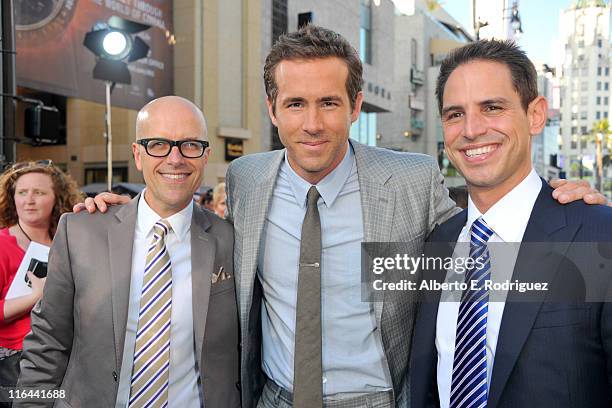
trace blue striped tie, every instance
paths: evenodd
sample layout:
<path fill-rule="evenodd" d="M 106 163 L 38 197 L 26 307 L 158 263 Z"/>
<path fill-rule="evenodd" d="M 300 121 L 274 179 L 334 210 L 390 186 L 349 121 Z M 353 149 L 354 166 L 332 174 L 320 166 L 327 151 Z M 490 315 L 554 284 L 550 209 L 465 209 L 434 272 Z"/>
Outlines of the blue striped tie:
<path fill-rule="evenodd" d="M 134 363 L 131 381 L 129 408 L 150 407 L 167 407 L 168 400 L 170 338 L 172 291 L 172 275 L 170 259 L 165 243 L 165 238 L 171 227 L 167 220 L 160 220 L 153 227 L 154 235 L 153 240 L 148 250 L 144 275 L 134 356 Z"/>
<path fill-rule="evenodd" d="M 484 281 L 490 279 L 490 261 L 489 252 L 486 244 L 493 232 L 487 225 L 481 216 L 472 224 L 470 246 L 470 257 L 477 262 L 476 267 L 467 271 L 465 278 L 468 287 L 462 294 L 457 321 L 457 327 L 449 408 L 478 408 L 486 406 L 488 391 L 487 382 L 486 333 L 489 295 L 484 286 Z M 479 282 L 473 290 L 471 283 L 475 281 Z M 481 262 L 476 261 L 479 257 Z"/>

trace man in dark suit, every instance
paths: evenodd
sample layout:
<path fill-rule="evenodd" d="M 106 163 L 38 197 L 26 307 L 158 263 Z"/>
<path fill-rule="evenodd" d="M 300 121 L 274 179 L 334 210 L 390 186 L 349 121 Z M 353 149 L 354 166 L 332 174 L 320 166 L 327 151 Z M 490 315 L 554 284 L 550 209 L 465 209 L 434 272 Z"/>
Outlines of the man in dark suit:
<path fill-rule="evenodd" d="M 540 134 L 546 123 L 547 101 L 538 95 L 535 69 L 524 53 L 512 43 L 492 40 L 473 43 L 452 52 L 442 64 L 436 90 L 443 125 L 446 154 L 466 179 L 469 194 L 468 208 L 434 229 L 428 240 L 439 243 L 469 242 L 469 255 L 484 262 L 465 273 L 465 282 L 476 283 L 460 290 L 461 299 L 450 300 L 438 291 L 424 291 L 415 327 L 411 360 L 411 407 L 607 407 L 612 405 L 612 305 L 605 302 L 611 273 L 609 258 L 601 271 L 593 257 L 580 256 L 585 250 L 612 240 L 612 208 L 578 202 L 563 206 L 551 198 L 551 188 L 538 177 L 531 165 L 531 137 Z M 520 250 L 510 263 L 511 281 L 548 283 L 548 291 L 494 293 L 483 285 L 504 267 L 491 255 L 494 243 L 520 242 Z M 460 245 L 433 246 L 427 255 L 446 256 L 461 254 Z M 448 282 L 454 271 L 424 272 L 422 278 Z M 587 304 L 584 295 L 594 288 L 590 280 L 595 275 L 600 293 Z"/>
<path fill-rule="evenodd" d="M 147 406 L 216 407 L 240 407 L 238 388 L 238 318 L 232 263 L 233 232 L 230 224 L 193 204 L 193 194 L 200 185 L 209 152 L 204 114 L 192 103 L 177 96 L 167 96 L 150 102 L 137 114 L 136 139 L 132 146 L 137 168 L 142 171 L 146 184 L 145 191 L 126 205 L 112 208 L 105 214 L 72 214 L 62 217 L 50 252 L 47 283 L 42 300 L 32 311 L 32 331 L 25 339 L 18 387 L 55 390 L 56 406 L 89 407 L 143 407 Z M 45 406 L 44 400 L 36 400 L 30 405 Z M 15 405 L 26 406 L 26 400 Z"/>

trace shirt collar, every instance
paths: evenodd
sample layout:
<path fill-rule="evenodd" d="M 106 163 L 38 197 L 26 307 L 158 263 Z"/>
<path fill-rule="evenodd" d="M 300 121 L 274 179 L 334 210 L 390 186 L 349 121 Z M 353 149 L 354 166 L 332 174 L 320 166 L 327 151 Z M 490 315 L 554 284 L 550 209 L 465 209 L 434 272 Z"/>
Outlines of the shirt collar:
<path fill-rule="evenodd" d="M 138 204 L 138 211 L 136 229 L 137 233 L 142 233 L 148 237 L 152 230 L 154 224 L 162 218 L 150 207 L 144 198 L 145 188 L 142 192 Z M 170 224 L 178 240 L 182 242 L 185 238 L 190 229 L 193 210 L 193 201 L 191 201 L 185 208 L 169 217 L 166 219 Z"/>
<path fill-rule="evenodd" d="M 468 216 L 466 225 L 470 228 L 475 220 L 482 216 L 489 227 L 505 242 L 521 242 L 523 235 L 534 205 L 542 186 L 541 180 L 534 169 L 532 168 L 531 172 L 516 186 L 496 203 L 483 215 L 480 212 L 468 195 Z"/>
<path fill-rule="evenodd" d="M 338 166 L 318 183 L 316 185 L 318 191 L 326 206 L 331 207 L 348 179 L 355 164 L 355 158 L 352 146 L 347 141 L 348 147 L 344 157 Z M 297 203 L 303 209 L 306 205 L 306 199 L 308 191 L 312 185 L 301 177 L 293 170 L 289 164 L 286 150 L 283 164 L 282 165 L 287 175 L 287 179 L 292 190 Z"/>

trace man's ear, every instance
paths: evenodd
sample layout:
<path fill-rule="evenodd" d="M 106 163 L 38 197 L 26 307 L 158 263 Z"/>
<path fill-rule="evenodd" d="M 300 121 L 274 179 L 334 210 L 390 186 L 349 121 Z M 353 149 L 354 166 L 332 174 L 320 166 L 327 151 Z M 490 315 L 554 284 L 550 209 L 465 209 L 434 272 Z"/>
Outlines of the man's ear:
<path fill-rule="evenodd" d="M 363 101 L 363 91 L 360 91 L 356 96 L 353 110 L 351 114 L 351 122 L 353 123 L 358 119 L 360 114 Z"/>
<path fill-rule="evenodd" d="M 211 150 L 211 148 L 209 147 L 207 147 L 203 155 L 204 164 L 205 166 L 208 162 L 209 157 Z"/>
<path fill-rule="evenodd" d="M 140 152 L 139 145 L 136 143 L 132 143 L 132 148 L 136 166 L 139 171 L 142 171 L 141 155 Z"/>
<path fill-rule="evenodd" d="M 546 99 L 542 96 L 538 96 L 532 101 L 530 103 L 528 107 L 527 113 L 529 124 L 529 131 L 532 136 L 535 135 L 540 134 L 546 125 L 547 119 L 548 104 Z"/>
<path fill-rule="evenodd" d="M 269 116 L 274 126 L 278 127 L 274 111 L 275 101 L 272 101 L 270 97 L 266 97 L 266 102 Z"/>

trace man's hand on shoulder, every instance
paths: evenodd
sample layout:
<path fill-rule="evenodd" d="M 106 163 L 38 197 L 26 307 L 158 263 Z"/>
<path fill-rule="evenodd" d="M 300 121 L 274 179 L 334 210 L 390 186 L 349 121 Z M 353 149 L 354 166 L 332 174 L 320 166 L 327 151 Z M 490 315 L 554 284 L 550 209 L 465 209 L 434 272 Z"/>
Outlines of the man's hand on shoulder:
<path fill-rule="evenodd" d="M 73 212 L 77 213 L 84 210 L 91 214 L 96 212 L 98 210 L 103 213 L 107 211 L 109 205 L 119 205 L 126 204 L 130 201 L 129 197 L 107 192 L 102 192 L 95 196 L 95 198 L 88 197 L 84 203 L 80 203 L 76 204 L 73 208 Z"/>
<path fill-rule="evenodd" d="M 588 181 L 584 180 L 573 180 L 571 181 L 563 179 L 552 179 L 549 183 L 554 190 L 552 194 L 555 199 L 560 203 L 565 204 L 581 199 L 588 204 L 612 205 L 602 193 L 592 187 Z"/>

